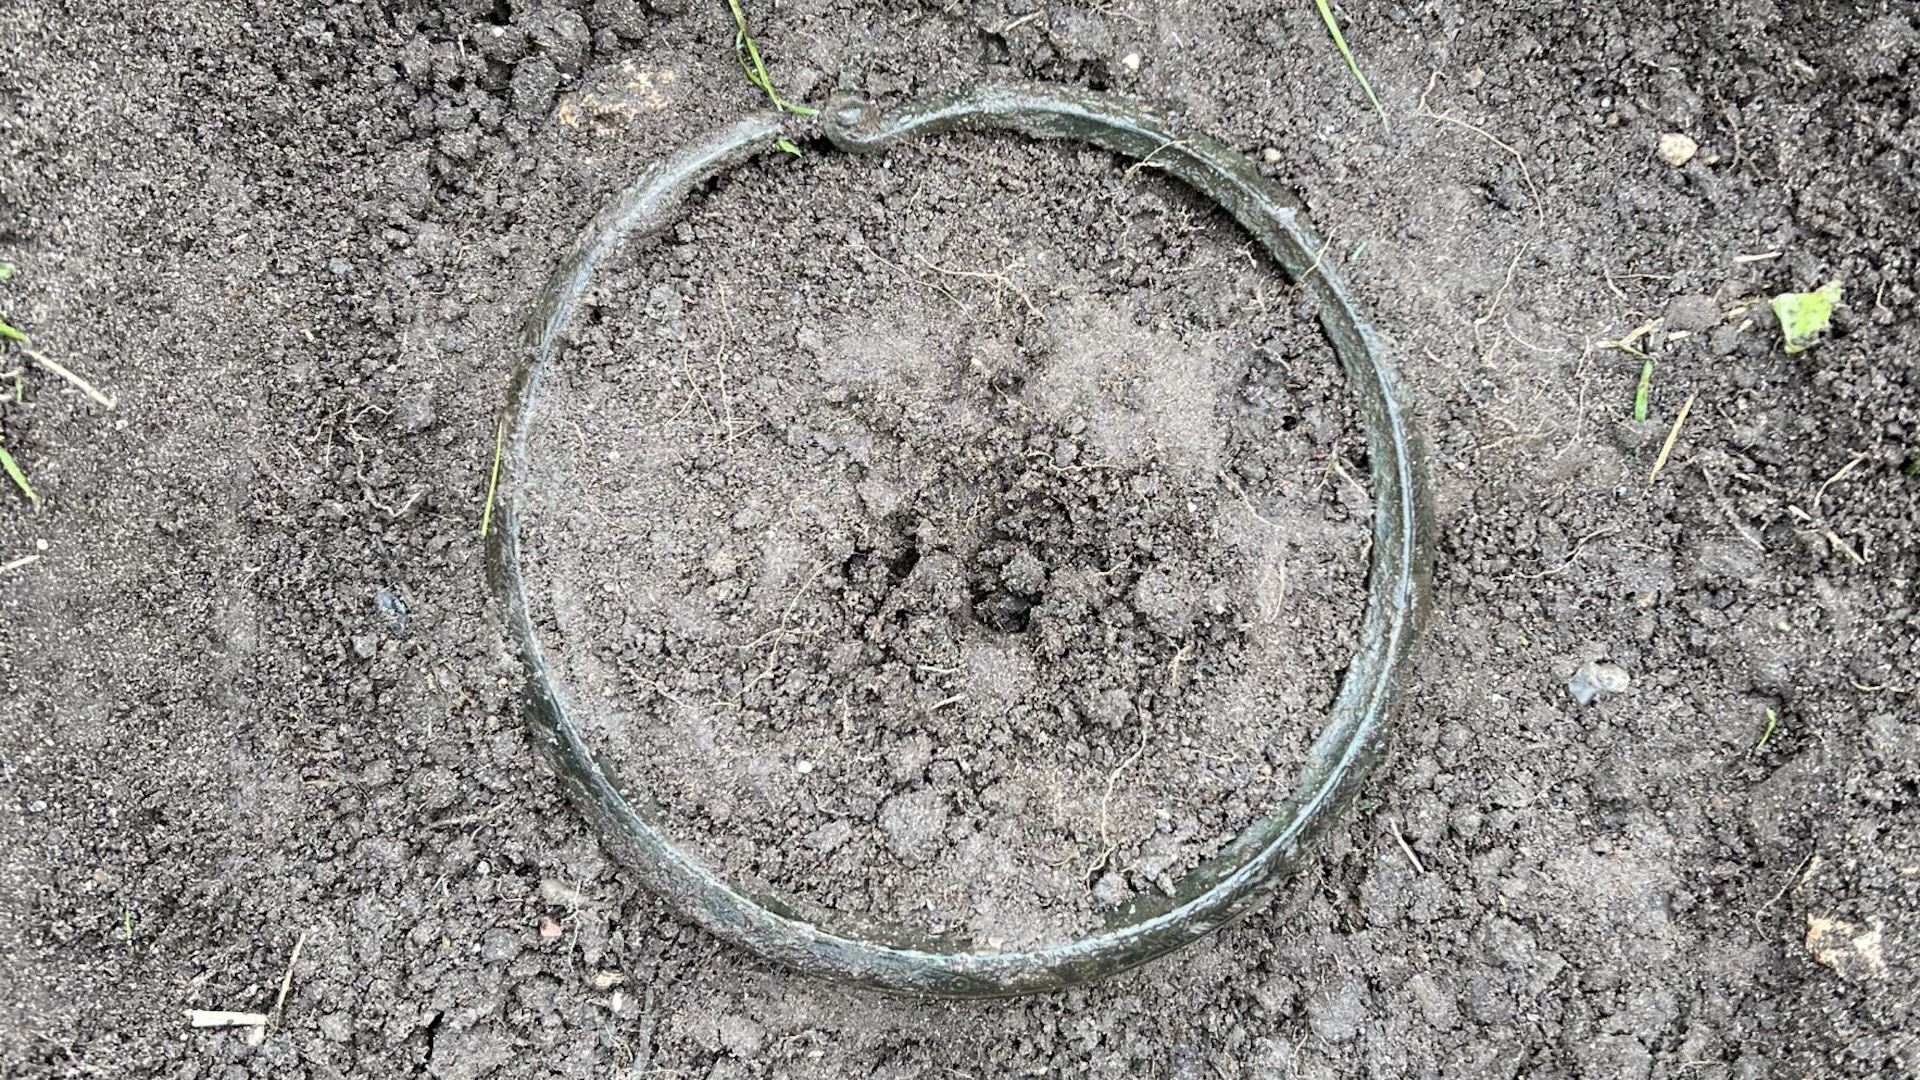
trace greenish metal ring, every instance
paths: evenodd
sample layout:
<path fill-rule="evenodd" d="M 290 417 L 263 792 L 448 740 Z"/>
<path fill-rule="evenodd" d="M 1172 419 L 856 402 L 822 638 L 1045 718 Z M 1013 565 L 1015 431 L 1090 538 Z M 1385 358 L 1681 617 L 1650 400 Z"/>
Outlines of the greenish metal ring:
<path fill-rule="evenodd" d="M 1102 927 L 1079 939 L 1022 951 L 973 950 L 835 912 L 803 910 L 796 902 L 732 884 L 670 840 L 646 799 L 625 786 L 584 740 L 579 708 L 556 679 L 527 602 L 519 516 L 528 469 L 527 430 L 539 386 L 563 327 L 603 259 L 622 242 L 666 228 L 698 185 L 773 148 L 775 139 L 803 133 L 800 120 L 774 113 L 753 116 L 711 133 L 650 167 L 587 225 L 538 294 L 518 341 L 521 356 L 509 395 L 488 575 L 526 671 L 526 701 L 537 745 L 612 852 L 673 909 L 724 939 L 804 973 L 895 992 L 950 997 L 989 997 L 1049 991 L 1089 982 L 1140 964 L 1201 938 L 1264 902 L 1331 823 L 1340 819 L 1378 758 L 1427 605 L 1435 533 L 1423 455 L 1381 338 L 1358 313 L 1338 279 L 1318 258 L 1321 248 L 1297 199 L 1229 147 L 1178 125 L 1140 102 L 1084 90 L 1001 83 L 976 87 L 885 110 L 846 98 L 830 101 L 818 123 L 827 141 L 847 152 L 879 152 L 904 140 L 954 130 L 1007 130 L 1038 138 L 1078 140 L 1152 164 L 1222 206 L 1319 305 L 1321 322 L 1355 394 L 1367 435 L 1375 507 L 1367 605 L 1353 658 L 1327 720 L 1287 798 L 1215 856 L 1178 881 L 1173 895 L 1140 898 L 1107 912 Z"/>

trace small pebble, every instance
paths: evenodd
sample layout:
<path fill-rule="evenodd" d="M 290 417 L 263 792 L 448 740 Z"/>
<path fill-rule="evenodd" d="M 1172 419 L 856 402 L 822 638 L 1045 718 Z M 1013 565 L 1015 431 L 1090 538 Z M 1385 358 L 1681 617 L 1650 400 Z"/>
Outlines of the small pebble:
<path fill-rule="evenodd" d="M 1278 148 L 1272 147 L 1267 147 L 1261 151 L 1261 159 L 1268 164 L 1276 163 L 1281 160 L 1282 154 Z"/>
<path fill-rule="evenodd" d="M 544 902 L 553 906 L 576 909 L 586 905 L 586 895 L 578 889 L 558 879 L 544 878 L 539 882 L 539 891 Z"/>
<path fill-rule="evenodd" d="M 1130 52 L 1121 58 L 1121 65 L 1131 72 L 1137 72 L 1141 66 L 1142 58 L 1138 52 Z"/>
<path fill-rule="evenodd" d="M 374 602 L 379 611 L 387 616 L 390 629 L 395 633 L 404 633 L 408 609 L 404 602 L 391 589 L 381 588 L 375 595 Z"/>
<path fill-rule="evenodd" d="M 1096 903 L 1103 907 L 1115 907 L 1131 898 L 1132 894 L 1125 881 L 1118 873 L 1110 872 L 1101 877 L 1092 890 L 1092 896 Z"/>
<path fill-rule="evenodd" d="M 1699 147 L 1696 141 L 1690 137 L 1680 133 L 1668 133 L 1660 136 L 1658 147 L 1659 157 L 1669 166 L 1677 168 L 1683 166 L 1693 159 L 1698 152 Z"/>
<path fill-rule="evenodd" d="M 1606 697 L 1624 692 L 1631 684 L 1631 678 L 1624 669 L 1607 661 L 1595 660 L 1583 665 L 1567 683 L 1568 692 L 1578 705 L 1589 706 Z"/>
<path fill-rule="evenodd" d="M 813 770 L 814 766 L 810 760 L 802 759 L 795 763 L 795 771 L 802 776 L 810 774 Z"/>

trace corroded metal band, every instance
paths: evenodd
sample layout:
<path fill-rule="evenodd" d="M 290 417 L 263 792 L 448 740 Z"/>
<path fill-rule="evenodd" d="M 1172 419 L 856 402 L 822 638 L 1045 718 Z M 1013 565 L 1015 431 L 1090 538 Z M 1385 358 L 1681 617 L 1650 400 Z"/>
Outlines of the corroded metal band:
<path fill-rule="evenodd" d="M 1206 935 L 1262 902 L 1349 804 L 1381 751 L 1387 723 L 1426 608 L 1434 538 L 1430 500 L 1419 446 L 1379 337 L 1357 312 L 1332 271 L 1317 261 L 1320 247 L 1294 195 L 1261 175 L 1246 158 L 1207 136 L 1185 132 L 1138 102 L 1099 93 L 1026 85 L 994 85 L 943 95 L 887 111 L 836 98 L 821 117 L 826 139 L 847 152 L 878 151 L 902 139 L 961 128 L 1010 130 L 1036 137 L 1075 139 L 1148 162 L 1216 202 L 1262 243 L 1286 274 L 1319 301 L 1321 321 L 1357 397 L 1367 435 L 1375 509 L 1368 604 L 1354 657 L 1329 716 L 1289 794 L 1275 809 L 1178 883 L 1173 896 L 1145 896 L 1109 912 L 1102 928 L 1080 939 L 1026 951 L 975 951 L 832 911 L 817 911 L 728 882 L 668 839 L 648 801 L 625 786 L 584 741 L 578 711 L 552 672 L 527 602 L 519 517 L 528 470 L 527 430 L 541 379 L 561 331 L 601 260 L 622 242 L 666 227 L 694 187 L 768 149 L 797 121 L 775 114 L 755 116 L 709 135 L 650 168 L 589 224 L 538 295 L 518 342 L 522 355 L 509 395 L 489 572 L 511 637 L 522 656 L 536 741 L 574 800 L 597 826 L 608 847 L 675 910 L 721 937 L 803 972 L 896 992 L 980 998 L 1045 991 L 1081 984 L 1138 965 Z"/>

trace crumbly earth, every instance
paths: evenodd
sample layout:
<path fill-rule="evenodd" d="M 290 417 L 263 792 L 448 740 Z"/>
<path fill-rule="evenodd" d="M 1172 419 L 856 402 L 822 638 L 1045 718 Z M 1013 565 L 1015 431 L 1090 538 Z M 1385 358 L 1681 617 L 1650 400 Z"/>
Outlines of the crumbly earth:
<path fill-rule="evenodd" d="M 744 881 L 768 882 L 790 896 L 939 934 L 960 929 L 982 948 L 1037 944 L 1091 929 L 1099 909 L 1162 890 L 1277 802 L 1332 696 L 1359 620 L 1369 515 L 1353 409 L 1316 321 L 1296 317 L 1291 290 L 1220 213 L 1170 182 L 1099 153 L 973 136 L 871 160 L 820 152 L 734 175 L 687 210 L 688 228 L 604 271 L 541 389 L 527 457 L 524 527 L 535 617 L 596 745 L 664 813 L 672 833 Z"/>
<path fill-rule="evenodd" d="M 675 921 L 606 855 L 534 755 L 518 716 L 518 674 L 484 584 L 478 531 L 517 319 L 562 244 L 650 159 L 764 100 L 739 75 L 726 8 L 667 0 L 391 0 L 319 5 L 19 1 L 0 23 L 0 313 L 118 400 L 107 413 L 35 364 L 0 401 L 0 434 L 46 503 L 0 509 L 0 1074 L 28 1076 L 573 1076 L 1758 1077 L 1920 1075 L 1920 730 L 1913 707 L 1920 647 L 1920 339 L 1914 222 L 1920 219 L 1920 12 L 1892 3 L 1352 7 L 1339 14 L 1389 119 L 1373 115 L 1309 4 L 746 3 L 778 83 L 797 101 L 843 89 L 887 100 L 987 77 L 1039 78 L 1150 96 L 1254 156 L 1303 194 L 1339 268 L 1392 343 L 1432 447 L 1441 532 L 1433 618 L 1390 757 L 1359 809 L 1282 901 L 1163 962 L 1072 993 L 998 1002 L 924 1003 L 801 981 Z M 1249 503 L 1304 543 L 1327 534 L 1326 595 L 1299 595 L 1307 712 L 1350 626 L 1357 494 L 1298 470 L 1360 463 L 1323 357 L 1279 288 L 1230 274 L 1181 279 L 1177 215 L 1195 212 L 1194 255 L 1233 250 L 1192 202 L 1094 155 L 959 139 L 896 160 L 889 194 L 876 167 L 809 155 L 717 186 L 684 240 L 634 254 L 635 283 L 600 325 L 645 331 L 677 316 L 659 280 L 728 285 L 679 305 L 686 372 L 606 397 L 645 352 L 583 334 L 575 406 L 608 400 L 600 460 L 577 465 L 579 490 L 636 491 L 646 475 L 604 468 L 650 402 L 680 413 L 669 495 L 699 505 L 742 445 L 765 449 L 740 480 L 853 486 L 796 536 L 792 567 L 766 576 L 778 517 L 611 555 L 667 584 L 711 575 L 703 682 L 768 719 L 718 761 L 723 791 L 824 718 L 806 686 L 904 671 L 915 650 L 1029 650 L 1034 701 L 1092 674 L 1134 676 L 1132 709 L 1190 639 L 1196 696 L 1253 647 L 1244 591 L 1181 624 L 1120 589 L 1133 637 L 1040 664 L 1051 594 L 996 529 L 1011 493 L 1099 508 L 1105 520 L 1019 519 L 1042 575 L 1080 569 L 1129 524 L 1224 584 L 1226 528 Z M 819 804 L 768 800 L 727 821 L 683 820 L 738 844 L 718 856 L 841 904 L 890 903 L 938 881 L 887 846 L 887 785 L 949 797 L 942 842 L 1003 823 L 1092 845 L 1035 812 L 973 804 L 935 765 L 997 754 L 986 712 L 926 704 L 927 765 L 868 777 L 835 816 L 874 863 L 751 862 L 807 842 Z M 1074 487 L 1026 450 L 1098 461 L 1095 436 L 1037 412 L 1045 379 L 986 395 L 996 379 L 1073 363 L 1085 348 L 1170 362 L 1138 398 L 1087 396 L 1119 421 L 1185 402 L 1178 443 Z M 892 519 L 872 513 L 833 416 L 880 451 L 957 430 L 967 407 L 976 439 L 924 456 Z M 598 599 L 580 597 L 574 664 L 658 716 L 626 683 L 666 671 Z M 1842 279 L 1847 298 L 1826 341 L 1788 356 L 1763 298 Z M 945 587 L 979 637 L 874 637 L 870 607 L 937 603 Z M 1087 745 L 1071 781 L 1084 801 L 1128 743 L 1087 716 L 1046 718 Z M 273 1010 L 298 942 L 283 1010 L 267 1035 L 188 1028 L 183 1009 Z M 1284 413 L 1280 390 L 1310 398 L 1276 465 L 1249 487 L 1249 446 Z M 1129 814 L 1174 786 L 1153 746 L 1126 773 Z M 1270 288 L 1280 352 L 1262 354 L 1233 300 Z M 1196 844 L 1244 814 L 1198 773 Z M 1567 681 L 1603 659 L 1629 683 L 1583 708 Z M 875 750 L 883 705 L 973 685 L 911 682 L 862 702 Z M 921 362 L 940 410 L 883 409 Z M 1026 237 L 1013 201 L 1083 196 Z M 873 548 L 865 567 L 828 560 L 832 527 Z M 963 528 L 952 518 L 971 485 L 1000 516 Z M 878 648 L 836 677 L 829 640 Z M 1644 354 L 1654 362 L 1646 421 L 1630 419 Z M 1178 473 L 1181 452 L 1209 446 L 1223 465 Z M 902 272 L 859 259 L 847 222 Z M 720 355 L 745 376 L 715 402 Z M 891 573 L 905 536 L 920 554 L 898 584 Z M 772 675 L 724 650 L 757 641 Z M 905 586 L 936 553 L 947 581 Z M 1135 490 L 1152 477 L 1195 509 Z"/>

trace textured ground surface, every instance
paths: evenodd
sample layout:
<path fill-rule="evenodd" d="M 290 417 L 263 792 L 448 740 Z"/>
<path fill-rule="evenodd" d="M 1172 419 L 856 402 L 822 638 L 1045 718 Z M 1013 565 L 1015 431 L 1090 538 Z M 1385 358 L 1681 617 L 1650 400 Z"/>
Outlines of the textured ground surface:
<path fill-rule="evenodd" d="M 1391 761 L 1310 874 L 1278 904 L 1170 960 L 1080 992 L 994 1004 L 920 1003 L 801 983 L 673 921 L 606 858 L 534 758 L 518 721 L 515 670 L 483 588 L 478 528 L 515 319 L 562 243 L 648 159 L 757 103 L 734 64 L 729 16 L 682 0 L 219 5 L 21 2 L 0 17 L 0 213 L 0 314 L 119 399 L 106 413 L 36 367 L 0 401 L 0 434 L 46 501 L 39 514 L 9 494 L 0 521 L 0 575 L 0 1075 L 435 1076 L 1899 1077 L 1920 1074 L 1920 724 L 1917 263 L 1920 18 L 1905 4 L 1395 6 L 1342 12 L 1392 125 L 1371 114 L 1308 4 L 749 4 L 778 79 L 799 100 L 842 88 L 885 99 L 1001 75 L 1125 90 L 1171 104 L 1302 191 L 1338 265 L 1394 344 L 1433 446 L 1442 531 L 1434 620 Z M 1115 206 L 1158 190 L 1066 152 L 952 143 L 867 206 L 875 249 L 991 272 L 1030 241 L 1094 246 L 1081 271 L 1135 298 L 1116 315 L 1011 276 L 1075 346 L 1111 354 L 1196 345 L 1221 296 L 1181 277 L 1164 210 L 1054 215 L 1043 237 L 917 227 L 985 199 L 974 165 L 1041 177 Z M 837 166 L 808 160 L 769 184 L 759 257 L 726 273 L 701 258 L 754 250 L 720 218 L 689 226 L 684 281 L 726 281 L 768 401 L 832 390 L 779 381 L 782 363 L 948 318 L 925 354 L 954 364 L 1004 316 L 978 278 L 945 282 L 957 299 L 849 260 L 845 233 L 796 213 Z M 1849 299 L 1830 341 L 1788 357 L 1758 297 L 1841 278 Z M 263 1042 L 186 1028 L 184 1008 L 269 1009 L 303 934 L 282 1024 Z M 1304 465 L 1334 472 L 1343 415 L 1322 375 L 1302 376 Z M 1181 620 L 1132 587 L 1139 631 L 1107 657 L 1165 664 Z M 1569 700 L 1567 678 L 1603 657 L 1629 674 L 1628 689 L 1586 709 Z M 1031 573 L 998 563 L 978 608 L 1011 626 Z M 1647 423 L 1629 420 L 1641 359 L 1601 345 L 1663 317 L 1634 344 L 1657 359 Z M 947 475 L 1015 490 L 1014 454 L 987 444 Z M 923 842 L 930 819 L 871 807 L 845 816 Z M 1269 315 L 1289 357 L 1317 357 L 1282 302 Z M 884 858 L 845 895 L 897 896 Z M 1313 615 L 1331 646 L 1348 618 L 1331 592 Z M 1647 473 L 1685 401 L 1693 405 L 1657 483 Z M 1338 482 L 1295 510 L 1343 521 Z M 893 783 L 963 788 L 933 762 Z M 1698 143 L 1683 165 L 1661 159 L 1663 134 Z M 823 308 L 785 302 L 794 282 L 817 283 Z M 1217 399 L 1221 452 L 1244 458 Z M 985 807 L 930 831 L 959 840 Z M 1116 397 L 1139 414 L 1168 396 Z"/>
<path fill-rule="evenodd" d="M 535 616 L 611 761 L 737 879 L 774 881 L 788 894 L 987 943 L 1033 943 L 1090 930 L 1098 908 L 1164 890 L 1277 801 L 1332 697 L 1358 625 L 1369 535 L 1358 422 L 1319 326 L 1225 216 L 1166 180 L 1100 153 L 973 136 L 862 161 L 826 151 L 743 171 L 688 208 L 689 232 L 607 267 L 538 400 L 523 516 Z"/>

